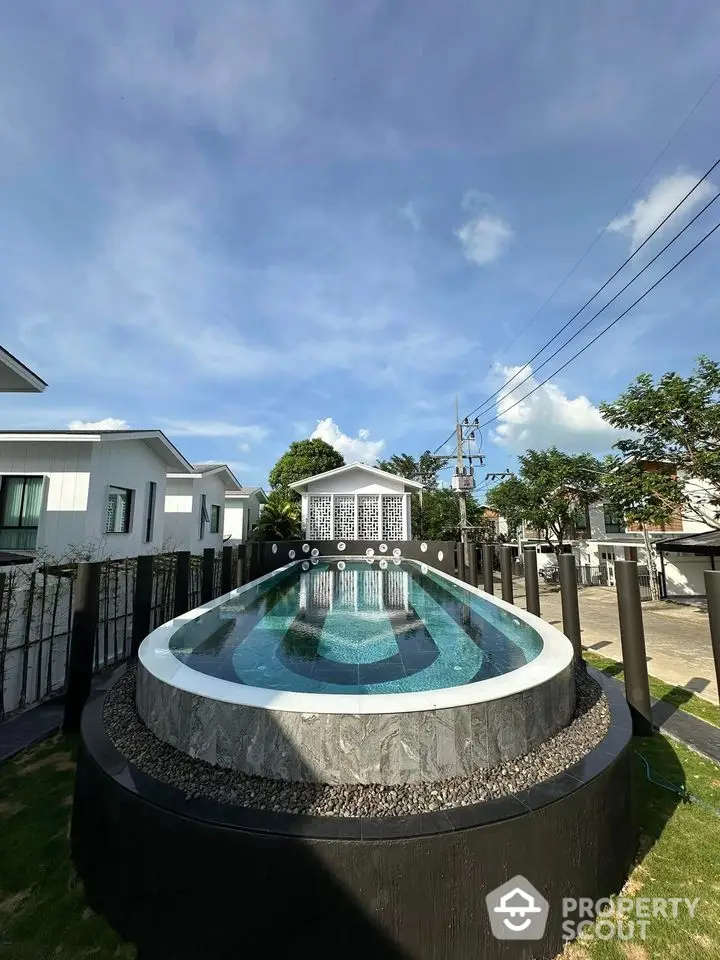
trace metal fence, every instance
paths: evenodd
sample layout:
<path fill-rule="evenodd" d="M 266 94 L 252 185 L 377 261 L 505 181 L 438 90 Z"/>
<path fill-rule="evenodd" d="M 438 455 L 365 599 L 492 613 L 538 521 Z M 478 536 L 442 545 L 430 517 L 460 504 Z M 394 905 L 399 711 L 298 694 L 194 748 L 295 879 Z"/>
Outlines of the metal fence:
<path fill-rule="evenodd" d="M 65 691 L 72 629 L 77 563 L 62 566 L 14 567 L 0 573 L 0 719 L 15 711 L 34 705 Z M 93 671 L 98 672 L 127 660 L 131 653 L 138 558 L 105 561 L 101 564 L 98 604 L 98 617 L 93 656 Z M 177 554 L 162 554 L 152 557 L 152 579 L 149 602 L 149 630 L 154 629 L 174 616 Z M 191 555 L 187 609 L 201 604 L 203 557 Z M 212 597 L 220 596 L 222 582 L 222 557 L 219 553 L 213 560 Z M 232 586 L 237 582 L 236 560 L 233 553 Z"/>

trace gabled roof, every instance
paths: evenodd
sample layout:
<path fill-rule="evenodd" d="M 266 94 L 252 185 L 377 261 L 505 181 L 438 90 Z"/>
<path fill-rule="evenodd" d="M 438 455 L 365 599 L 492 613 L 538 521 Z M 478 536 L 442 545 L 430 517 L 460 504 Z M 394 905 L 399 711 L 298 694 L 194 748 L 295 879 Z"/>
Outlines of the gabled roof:
<path fill-rule="evenodd" d="M 332 470 L 308 477 L 290 484 L 290 488 L 298 491 L 319 480 L 337 476 L 353 470 L 361 470 L 377 478 L 388 479 L 403 483 L 407 487 L 418 490 L 425 488 L 422 483 L 399 476 L 359 462 L 355 462 Z"/>
<path fill-rule="evenodd" d="M 256 495 L 261 504 L 267 502 L 267 496 L 262 487 L 256 486 L 248 487 L 242 486 L 238 492 L 230 491 L 226 491 L 226 498 L 235 499 L 246 499 L 254 495 Z"/>
<path fill-rule="evenodd" d="M 192 466 L 160 430 L 127 430 L 105 431 L 63 430 L 12 430 L 0 432 L 0 442 L 110 442 L 126 440 L 135 440 L 144 441 L 169 470 L 181 470 L 183 475 L 192 472 Z"/>
<path fill-rule="evenodd" d="M 241 490 L 241 485 L 227 464 L 213 463 L 201 463 L 197 464 L 192 464 L 192 470 L 188 473 L 168 473 L 169 479 L 197 479 L 208 476 L 219 475 L 225 484 L 226 491 L 237 491 Z"/>
<path fill-rule="evenodd" d="M 43 392 L 48 384 L 14 356 L 0 346 L 0 392 Z"/>

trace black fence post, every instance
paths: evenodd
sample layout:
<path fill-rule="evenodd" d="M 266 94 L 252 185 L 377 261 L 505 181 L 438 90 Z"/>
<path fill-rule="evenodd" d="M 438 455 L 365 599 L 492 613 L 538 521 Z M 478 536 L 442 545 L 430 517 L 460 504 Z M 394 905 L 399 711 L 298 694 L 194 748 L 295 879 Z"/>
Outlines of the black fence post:
<path fill-rule="evenodd" d="M 221 582 L 221 594 L 224 595 L 228 593 L 233 589 L 232 582 L 232 574 L 233 550 L 232 546 L 223 546 L 222 551 Z"/>
<path fill-rule="evenodd" d="M 582 651 L 581 631 L 579 609 L 576 561 L 574 553 L 561 553 L 558 559 L 561 600 L 563 631 L 570 640 L 574 649 L 576 664 L 584 666 Z"/>
<path fill-rule="evenodd" d="M 244 585 L 245 581 L 245 562 L 247 549 L 245 544 L 240 544 L 237 549 L 236 585 L 236 587 L 240 587 Z"/>
<path fill-rule="evenodd" d="M 468 544 L 468 548 L 466 570 L 466 580 L 471 586 L 476 587 L 477 585 L 477 548 L 475 543 L 471 541 Z"/>
<path fill-rule="evenodd" d="M 712 570 L 706 570 L 704 574 L 711 641 L 718 688 L 720 692 L 720 571 Z M 2 591 L 0 586 L 0 596 Z"/>
<path fill-rule="evenodd" d="M 190 551 L 179 551 L 176 556 L 174 593 L 173 616 L 177 617 L 187 612 L 189 607 L 190 577 Z"/>
<path fill-rule="evenodd" d="M 153 557 L 149 555 L 137 556 L 135 582 L 133 597 L 133 613 L 130 655 L 133 657 L 137 656 L 138 649 L 142 641 L 150 632 L 153 585 Z"/>
<path fill-rule="evenodd" d="M 456 542 L 456 564 L 457 578 L 465 582 L 465 557 L 464 544 L 461 542 Z"/>
<path fill-rule="evenodd" d="M 718 688 L 720 691 L 720 571 L 714 570 L 705 570 L 704 574 L 711 642 Z"/>
<path fill-rule="evenodd" d="M 213 547 L 203 549 L 202 557 L 201 580 L 201 604 L 209 603 L 213 598 L 215 551 Z"/>
<path fill-rule="evenodd" d="M 523 552 L 525 585 L 526 593 L 526 608 L 528 612 L 540 616 L 540 610 L 539 587 L 537 563 L 537 554 L 534 546 L 525 546 Z"/>
<path fill-rule="evenodd" d="M 514 598 L 512 572 L 513 559 L 512 554 L 512 549 L 509 545 L 502 544 L 500 551 L 501 581 L 502 595 L 502 599 L 509 603 L 514 603 Z"/>
<path fill-rule="evenodd" d="M 616 560 L 615 565 L 615 572 L 626 697 L 632 716 L 634 736 L 650 736 L 653 732 L 653 726 L 642 612 L 637 566 L 637 561 L 625 560 Z"/>
<path fill-rule="evenodd" d="M 483 546 L 483 586 L 486 593 L 494 594 L 494 567 L 495 547 L 493 543 L 485 543 Z"/>
<path fill-rule="evenodd" d="M 95 646 L 99 612 L 99 602 L 101 571 L 101 562 L 78 563 L 76 581 L 74 586 L 71 636 L 67 670 L 67 677 L 63 724 L 63 731 L 67 733 L 75 733 L 79 731 L 82 712 L 84 706 L 90 694 Z"/>

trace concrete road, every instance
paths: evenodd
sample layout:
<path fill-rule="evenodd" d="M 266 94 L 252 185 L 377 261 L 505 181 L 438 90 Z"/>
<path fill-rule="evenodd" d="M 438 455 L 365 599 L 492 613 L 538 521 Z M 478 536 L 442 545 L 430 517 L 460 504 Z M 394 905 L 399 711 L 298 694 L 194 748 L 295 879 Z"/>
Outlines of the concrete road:
<path fill-rule="evenodd" d="M 703 607 L 657 601 L 643 603 L 643 612 L 648 668 L 650 674 L 668 683 L 685 688 L 715 703 L 719 703 L 717 683 L 711 647 L 707 613 Z M 579 590 L 579 601 L 583 646 L 611 659 L 622 660 L 615 588 L 591 587 Z M 541 615 L 548 622 L 562 629 L 561 605 L 559 588 L 541 585 Z M 514 582 L 516 603 L 524 608 L 524 582 L 520 580 Z M 496 595 L 500 596 L 500 583 L 496 587 Z"/>

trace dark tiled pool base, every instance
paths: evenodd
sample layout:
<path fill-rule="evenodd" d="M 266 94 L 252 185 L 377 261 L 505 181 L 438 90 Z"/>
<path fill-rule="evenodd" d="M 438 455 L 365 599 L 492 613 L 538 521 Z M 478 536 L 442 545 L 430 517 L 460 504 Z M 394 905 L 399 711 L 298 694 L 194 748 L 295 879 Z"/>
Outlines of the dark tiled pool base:
<path fill-rule="evenodd" d="M 102 725 L 102 702 L 90 704 L 84 715 L 72 828 L 72 853 L 90 905 L 139 948 L 138 960 L 229 960 L 261 951 L 266 956 L 404 960 L 546 960 L 562 952 L 560 904 L 563 897 L 599 897 L 617 892 L 626 880 L 636 845 L 630 793 L 630 717 L 620 692 L 603 682 L 612 710 L 611 728 L 602 743 L 570 770 L 519 795 L 462 808 L 400 818 L 358 819 L 275 814 L 198 799 L 187 800 L 179 790 L 142 774 L 111 745 Z M 527 877 L 550 902 L 550 917 L 543 941 L 504 943 L 493 939 L 484 904 L 485 894 L 517 874 Z"/>
<path fill-rule="evenodd" d="M 181 690 L 155 678 L 139 664 L 136 704 L 140 715 L 154 735 L 188 755 L 225 767 L 273 779 L 310 781 L 337 784 L 362 783 L 392 784 L 425 781 L 470 775 L 474 770 L 491 768 L 532 751 L 568 724 L 576 707 L 572 664 L 548 681 L 523 692 L 489 702 L 435 710 L 364 715 L 301 713 L 251 707 L 213 700 Z"/>

